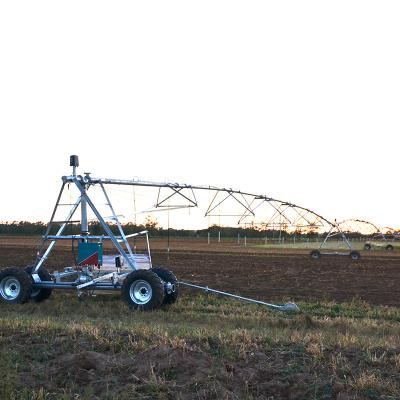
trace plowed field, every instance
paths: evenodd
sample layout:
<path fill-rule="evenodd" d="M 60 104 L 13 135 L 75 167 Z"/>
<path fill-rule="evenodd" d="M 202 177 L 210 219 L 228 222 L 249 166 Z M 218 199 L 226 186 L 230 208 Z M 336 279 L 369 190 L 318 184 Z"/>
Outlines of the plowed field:
<path fill-rule="evenodd" d="M 166 252 L 166 241 L 156 239 L 151 242 L 152 248 L 153 264 L 166 266 L 172 270 L 180 280 L 207 285 L 211 287 L 265 300 L 334 300 L 338 302 L 350 301 L 354 298 L 365 300 L 372 304 L 394 306 L 400 306 L 400 252 L 386 252 L 382 250 L 361 252 L 362 257 L 358 262 L 342 256 L 327 256 L 317 260 L 310 259 L 308 250 L 278 249 L 266 249 L 253 246 L 245 247 L 230 243 L 213 243 L 209 245 L 204 241 L 192 240 L 175 240 L 170 242 L 170 252 Z M 25 266 L 35 260 L 38 238 L 2 237 L 0 241 L 0 266 Z M 73 260 L 71 245 L 66 243 L 55 250 L 47 263 L 47 267 L 50 271 L 70 265 Z"/>

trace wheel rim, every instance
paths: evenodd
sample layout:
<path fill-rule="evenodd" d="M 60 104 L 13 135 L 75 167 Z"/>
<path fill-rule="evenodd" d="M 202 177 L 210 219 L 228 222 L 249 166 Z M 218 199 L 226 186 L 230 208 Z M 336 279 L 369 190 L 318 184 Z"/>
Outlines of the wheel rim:
<path fill-rule="evenodd" d="M 14 300 L 19 296 L 21 290 L 21 286 L 19 280 L 14 277 L 6 277 L 1 281 L 0 286 L 0 295 L 5 299 L 9 301 Z"/>
<path fill-rule="evenodd" d="M 136 304 L 141 305 L 146 304 L 151 300 L 152 296 L 152 288 L 150 284 L 146 281 L 144 280 L 137 280 L 132 283 L 130 288 L 130 292 L 129 292 L 131 300 Z"/>

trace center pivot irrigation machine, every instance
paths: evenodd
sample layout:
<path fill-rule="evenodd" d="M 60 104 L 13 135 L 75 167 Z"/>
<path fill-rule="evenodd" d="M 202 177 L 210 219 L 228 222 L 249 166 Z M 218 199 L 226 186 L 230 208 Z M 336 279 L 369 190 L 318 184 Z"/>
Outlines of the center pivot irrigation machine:
<path fill-rule="evenodd" d="M 394 251 L 394 246 L 390 243 L 390 239 L 394 241 L 399 239 L 399 234 L 392 228 L 385 228 L 381 229 L 376 225 L 371 222 L 364 220 L 351 218 L 340 222 L 334 221 L 320 246 L 319 250 L 312 250 L 310 254 L 312 259 L 318 259 L 322 256 L 345 256 L 349 257 L 353 260 L 358 260 L 362 257 L 358 251 L 354 250 L 348 237 L 348 235 L 357 234 L 369 239 L 363 246 L 364 250 L 369 251 L 372 247 L 377 248 L 382 248 L 388 251 Z M 334 237 L 340 237 L 343 243 L 349 250 L 345 252 L 321 252 L 322 248 L 327 245 L 328 240 Z"/>
<path fill-rule="evenodd" d="M 183 188 L 193 191 L 195 187 L 153 183 L 147 182 L 92 178 L 89 173 L 77 175 L 76 170 L 79 165 L 78 157 L 74 155 L 70 157 L 70 165 L 73 169 L 72 175 L 62 177 L 62 185 L 49 223 L 45 232 L 35 264 L 24 269 L 9 267 L 0 271 L 0 299 L 8 303 L 24 303 L 30 300 L 38 302 L 45 300 L 51 295 L 53 289 L 63 289 L 76 290 L 79 295 L 96 291 L 120 291 L 123 299 L 131 308 L 145 310 L 156 309 L 164 304 L 173 303 L 178 299 L 179 286 L 182 285 L 263 305 L 275 310 L 286 311 L 298 311 L 297 305 L 293 303 L 278 305 L 252 299 L 178 280 L 172 272 L 165 268 L 153 266 L 150 251 L 148 232 L 144 231 L 126 235 L 118 216 L 115 212 L 106 189 L 106 185 L 133 185 L 159 187 L 165 187 L 173 190 L 173 194 L 177 194 L 188 199 L 183 193 Z M 77 258 L 74 264 L 65 268 L 63 272 L 51 273 L 45 269 L 44 264 L 58 241 L 72 241 L 72 246 L 77 243 Z M 102 215 L 91 194 L 94 187 L 99 188 L 111 217 Z M 89 233 L 88 213 L 90 209 L 104 231 L 104 235 L 93 235 Z M 136 248 L 128 242 L 139 237 L 145 238 L 147 251 L 145 255 L 136 253 Z M 71 186 L 76 188 L 77 194 L 76 201 L 62 202 L 63 191 Z M 110 241 L 118 254 L 103 255 L 103 241 Z M 80 224 L 80 234 L 65 234 L 67 226 L 73 223 Z M 60 221 L 54 217 L 62 207 L 68 207 L 67 217 Z M 116 236 L 106 221 L 110 217 L 120 234 Z M 80 220 L 71 220 L 80 206 Z M 248 204 L 244 213 L 253 212 Z M 228 191 L 228 196 L 234 196 L 233 191 Z M 201 190 L 207 187 L 196 187 Z M 206 189 L 217 190 L 209 187 Z M 158 201 L 160 207 L 162 202 Z"/>
<path fill-rule="evenodd" d="M 346 221 L 340 222 L 339 224 L 336 220 L 333 222 L 329 222 L 330 228 L 324 239 L 321 243 L 319 249 L 312 250 L 310 253 L 311 258 L 317 260 L 321 258 L 321 256 L 340 256 L 349 257 L 353 260 L 358 260 L 362 257 L 358 251 L 354 250 L 342 226 Z M 340 237 L 343 243 L 349 250 L 345 252 L 333 251 L 326 251 L 322 252 L 321 250 L 326 246 L 329 239 L 334 237 Z"/>
<path fill-rule="evenodd" d="M 395 241 L 400 239 L 399 234 L 394 229 L 389 227 L 381 228 L 374 224 L 368 221 L 360 220 L 355 220 L 358 222 L 371 228 L 369 234 L 369 239 L 364 246 L 364 250 L 368 251 L 374 248 L 376 249 L 381 248 L 385 250 L 390 252 L 394 250 L 394 246 L 390 241 Z"/>

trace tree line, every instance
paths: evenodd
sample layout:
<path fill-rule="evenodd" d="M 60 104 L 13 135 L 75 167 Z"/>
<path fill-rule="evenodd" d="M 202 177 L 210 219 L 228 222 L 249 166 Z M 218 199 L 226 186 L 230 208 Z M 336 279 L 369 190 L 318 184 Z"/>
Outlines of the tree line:
<path fill-rule="evenodd" d="M 166 229 L 160 226 L 156 220 L 147 219 L 144 224 L 135 225 L 131 223 L 122 224 L 125 234 L 129 234 L 144 230 L 148 230 L 151 236 L 167 237 L 167 236 L 178 237 L 206 237 L 209 235 L 216 236 L 220 234 L 225 237 L 236 237 L 238 236 L 252 238 L 291 238 L 294 236 L 301 238 L 315 238 L 324 234 L 311 231 L 309 232 L 290 232 L 284 229 L 265 229 L 261 230 L 254 227 L 222 227 L 217 225 L 213 225 L 205 229 L 196 230 L 176 229 L 174 228 Z M 47 228 L 47 224 L 40 222 L 18 221 L 0 223 L 0 235 L 43 235 Z M 94 235 L 103 235 L 104 231 L 99 222 L 90 222 L 89 227 L 90 233 Z M 80 224 L 68 224 L 64 231 L 64 234 L 80 234 Z M 346 235 L 351 238 L 367 237 L 369 236 L 355 232 Z M 114 234 L 119 235 L 118 226 L 115 224 L 108 224 Z M 54 224 L 51 229 L 50 234 L 55 234 L 62 225 Z"/>

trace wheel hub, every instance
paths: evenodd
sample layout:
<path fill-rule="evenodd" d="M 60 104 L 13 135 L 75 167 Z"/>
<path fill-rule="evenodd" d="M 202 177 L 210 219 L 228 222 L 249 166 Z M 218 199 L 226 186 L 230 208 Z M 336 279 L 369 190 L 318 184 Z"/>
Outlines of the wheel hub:
<path fill-rule="evenodd" d="M 15 299 L 19 296 L 21 288 L 20 283 L 15 277 L 6 277 L 1 281 L 0 286 L 0 295 L 6 300 L 11 301 Z"/>
<path fill-rule="evenodd" d="M 132 301 L 137 304 L 142 305 L 147 303 L 151 300 L 152 296 L 152 288 L 150 284 L 146 281 L 144 280 L 136 280 L 138 281 L 134 281 L 131 285 L 129 294 Z"/>

